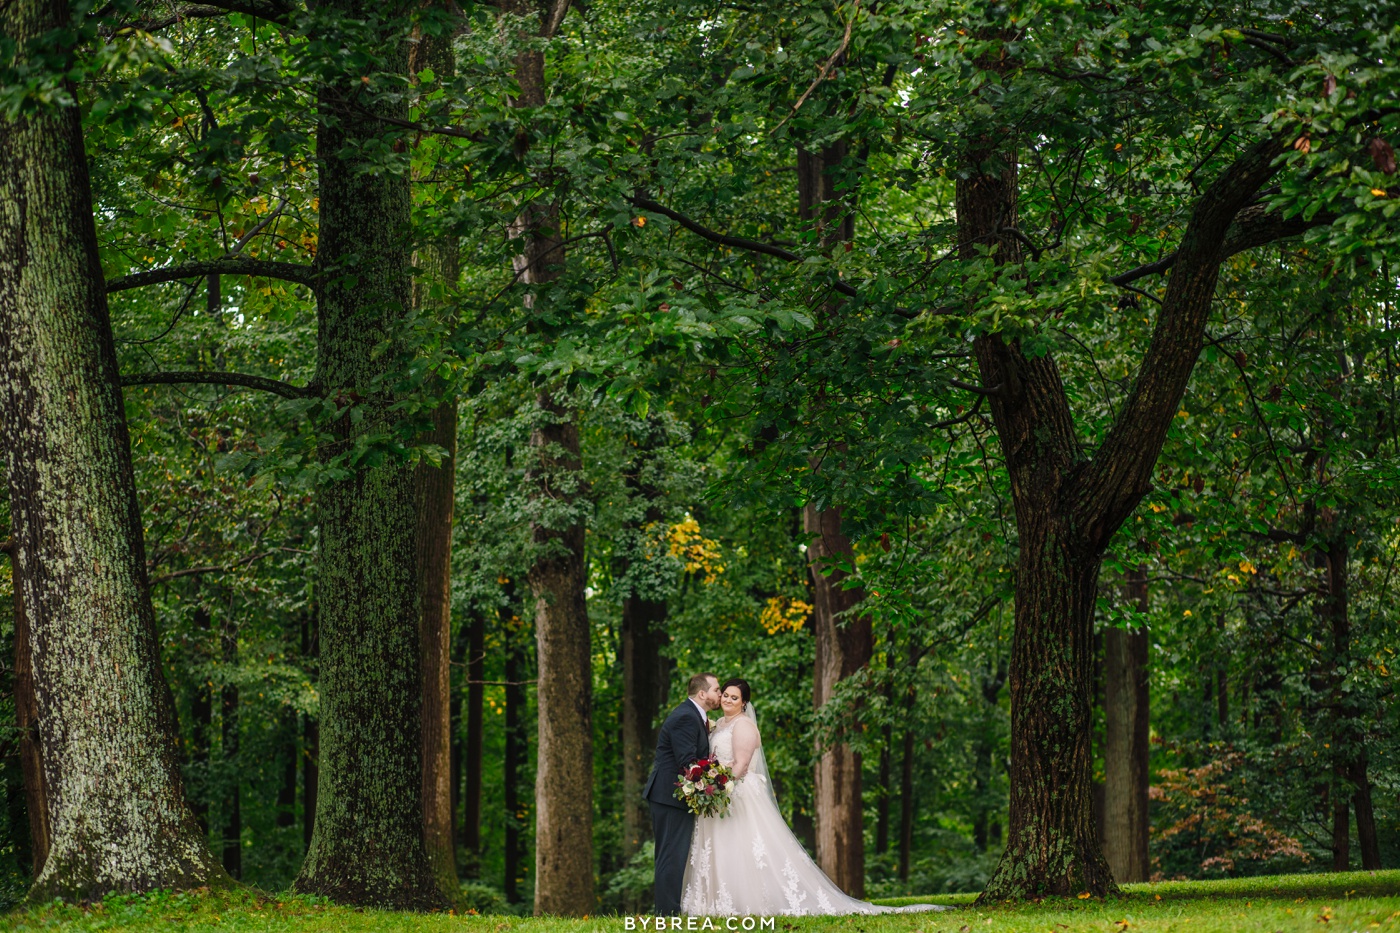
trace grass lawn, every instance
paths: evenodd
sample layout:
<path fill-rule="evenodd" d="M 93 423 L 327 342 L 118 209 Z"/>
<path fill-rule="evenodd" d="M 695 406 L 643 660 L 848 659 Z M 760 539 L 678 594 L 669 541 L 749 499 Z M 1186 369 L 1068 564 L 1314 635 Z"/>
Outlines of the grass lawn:
<path fill-rule="evenodd" d="M 1400 932 L 1400 871 L 1275 876 L 1221 881 L 1129 885 L 1120 899 L 1054 898 L 1040 903 L 974 908 L 971 894 L 881 901 L 894 904 L 934 901 L 955 908 L 936 914 L 796 919 L 778 918 L 764 929 L 779 933 L 822 931 L 858 933 L 1066 933 L 1073 930 L 1112 933 L 1196 933 L 1306 931 L 1334 933 Z M 0 931 L 86 931 L 209 930 L 287 933 L 438 933 L 621 933 L 643 930 L 636 918 L 603 916 L 572 921 L 494 916 L 420 915 L 339 908 L 308 898 L 266 895 L 246 890 L 227 893 L 113 897 L 91 908 L 53 904 L 0 916 Z M 717 918 L 709 929 L 725 931 L 725 918 Z M 696 919 L 696 930 L 705 930 L 704 920 Z"/>

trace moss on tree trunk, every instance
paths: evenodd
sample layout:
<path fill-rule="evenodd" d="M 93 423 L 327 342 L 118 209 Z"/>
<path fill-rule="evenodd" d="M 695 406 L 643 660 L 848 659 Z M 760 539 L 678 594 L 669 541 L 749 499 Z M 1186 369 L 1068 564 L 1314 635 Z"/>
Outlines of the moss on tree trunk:
<path fill-rule="evenodd" d="M 405 909 L 434 909 L 448 905 L 432 874 L 423 843 L 419 597 L 415 555 L 416 509 L 412 465 L 389 452 L 338 463 L 339 476 L 320 487 L 317 505 L 320 533 L 318 575 L 320 696 L 319 775 L 316 818 L 309 850 L 295 885 L 297 891 L 328 896 L 341 903 Z M 358 436 L 393 432 L 393 369 L 403 361 L 399 331 L 410 300 L 409 245 L 410 193 L 408 175 L 371 161 L 371 153 L 383 151 L 389 125 L 376 117 L 404 118 L 404 105 L 362 100 L 353 108 L 342 104 L 358 93 L 359 75 L 346 75 L 343 86 L 323 90 L 317 148 L 320 165 L 319 266 L 326 283 L 319 295 L 318 382 L 333 401 L 363 416 L 358 423 L 348 413 L 333 425 L 334 443 L 322 446 L 326 461 L 353 450 Z M 386 40 L 378 65 L 383 71 L 406 73 L 407 50 Z M 374 22 L 383 11 L 368 3 L 342 4 L 344 15 Z"/>
<path fill-rule="evenodd" d="M 223 883 L 227 877 L 212 856 L 185 801 L 179 770 L 172 696 L 163 677 L 146 572 L 142 529 L 97 243 L 78 107 L 46 107 L 0 123 L 0 419 L 16 534 L 14 552 L 30 629 L 34 693 L 51 830 L 51 846 L 30 898 L 96 899 L 111 891 L 135 892 Z M 68 23 L 67 3 L 17 0 L 0 9 L 0 25 L 21 46 Z"/>

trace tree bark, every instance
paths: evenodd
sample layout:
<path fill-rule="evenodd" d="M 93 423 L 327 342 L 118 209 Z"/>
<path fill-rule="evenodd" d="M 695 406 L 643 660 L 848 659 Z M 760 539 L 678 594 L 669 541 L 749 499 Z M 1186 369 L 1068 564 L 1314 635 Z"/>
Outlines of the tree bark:
<path fill-rule="evenodd" d="M 14 647 L 15 662 L 14 693 L 16 728 L 19 738 L 19 750 L 24 788 L 24 797 L 31 842 L 32 877 L 39 878 L 47 858 L 50 846 L 50 821 L 42 758 L 42 742 L 39 735 L 37 709 L 34 690 L 30 630 L 23 600 L 23 591 L 17 562 L 12 559 Z"/>
<path fill-rule="evenodd" d="M 95 229 L 79 107 L 39 103 L 35 111 L 0 119 L 0 420 L 15 529 L 14 557 L 30 634 L 34 694 L 51 828 L 49 856 L 29 895 L 34 899 L 93 900 L 109 893 L 189 888 L 226 882 L 186 803 L 180 772 L 173 698 L 163 676 L 147 578 L 142 528 Z M 15 0 L 0 9 L 0 28 L 17 43 L 16 63 L 44 69 L 49 64 L 27 59 L 29 42 L 69 25 L 69 5 L 51 0 Z"/>
<path fill-rule="evenodd" d="M 840 508 L 821 510 L 809 505 L 803 509 L 804 531 L 815 537 L 807 550 L 814 595 L 813 621 L 815 638 L 814 703 L 818 709 L 830 699 L 838 682 L 866 668 L 874 653 L 871 618 L 853 611 L 865 597 L 862 589 L 842 589 L 847 574 L 835 568 L 837 560 L 853 561 L 851 542 L 842 531 Z M 819 748 L 813 783 L 817 863 L 838 887 L 853 897 L 864 897 L 864 824 L 861 757 L 846 743 L 834 740 Z M 853 216 L 838 196 L 836 174 L 848 153 L 844 141 L 823 149 L 820 154 L 798 149 L 799 217 L 815 228 L 819 241 L 826 250 L 853 237 Z"/>
<path fill-rule="evenodd" d="M 670 638 L 665 630 L 668 604 L 630 591 L 622 601 L 618 648 L 623 684 L 622 739 L 623 777 L 621 791 L 623 814 L 621 855 L 624 863 L 637 853 L 651 836 L 650 811 L 641 793 L 652 764 L 657 736 L 656 718 L 667 697 L 672 664 L 661 653 Z M 653 481 L 655 455 L 667 445 L 666 428 L 659 418 L 652 415 L 641 422 L 640 429 L 630 439 L 634 453 L 626 468 L 628 492 L 641 507 L 639 518 L 628 521 L 628 533 L 640 537 L 647 526 L 665 520 L 658 503 L 661 493 Z M 621 558 L 614 569 L 617 580 L 627 577 L 631 562 Z M 639 909 L 645 905 L 631 904 L 626 909 Z"/>
<path fill-rule="evenodd" d="M 1116 882 L 1146 882 L 1149 870 L 1148 848 L 1149 730 L 1148 685 L 1148 635 L 1145 629 L 1108 628 L 1104 632 L 1105 716 L 1104 755 L 1105 779 L 1104 821 L 1102 828 L 1105 855 Z M 1126 595 L 1142 612 L 1147 610 L 1148 593 L 1146 573 L 1142 567 L 1128 572 Z"/>
<path fill-rule="evenodd" d="M 578 431 L 573 414 L 544 391 L 537 400 L 542 419 L 530 437 L 537 465 L 532 471 L 539 502 L 551 510 L 533 523 L 535 544 L 540 552 L 529 572 L 537 650 L 537 763 L 535 787 L 536 846 L 535 915 L 576 916 L 595 912 L 592 833 L 592 780 L 578 781 L 578 774 L 591 775 L 593 758 L 591 633 L 585 598 L 584 523 L 575 512 L 582 467 Z"/>
<path fill-rule="evenodd" d="M 982 897 L 984 901 L 1117 890 L 1091 820 L 1091 712 L 1092 629 L 1101 554 L 1151 486 L 1152 473 L 1203 343 L 1205 328 L 1231 224 L 1275 171 L 1272 162 L 1285 148 L 1281 136 L 1253 144 L 1202 194 L 1184 231 L 1151 339 L 1124 406 L 1091 457 L 1081 447 L 1054 354 L 1027 355 L 1016 340 L 989 332 L 974 339 L 974 352 L 1009 475 L 1017 522 L 1019 549 L 1011 672 L 1012 726 L 1010 829 L 1006 850 Z M 999 141 L 979 137 L 967 151 L 955 188 L 961 260 L 981 262 L 984 248 L 1003 275 L 1015 274 L 1022 258 L 1016 234 L 1018 184 L 1016 151 Z"/>
<path fill-rule="evenodd" d="M 444 398 L 433 413 L 433 427 L 424 440 L 448 452 L 439 466 L 422 461 L 416 471 L 417 553 L 421 607 L 420 639 L 422 655 L 422 788 L 424 812 L 423 839 L 432 871 L 447 899 L 455 901 L 461 893 L 455 858 L 451 713 L 451 563 L 458 411 L 455 397 Z M 414 288 L 414 305 L 421 310 L 431 310 L 433 288 L 454 289 L 460 276 L 459 248 L 454 236 L 438 237 L 421 249 L 415 263 L 423 278 Z M 409 73 L 417 74 L 429 67 L 444 81 L 456 74 L 450 35 L 419 35 L 412 49 Z M 435 390 L 446 390 L 442 380 L 432 380 Z"/>
<path fill-rule="evenodd" d="M 622 780 L 623 820 L 622 857 L 624 861 L 636 854 L 651 837 L 650 813 L 641 792 L 652 765 L 657 735 L 656 714 L 666 699 L 671 665 L 660 652 L 669 640 L 664 627 L 669 610 L 665 602 L 630 596 L 623 600 L 619 638 L 624 693 L 622 723 L 623 776 Z"/>
<path fill-rule="evenodd" d="M 390 452 L 337 465 L 342 477 L 327 481 L 319 490 L 320 777 L 314 833 L 294 889 L 348 904 L 403 909 L 433 909 L 447 906 L 424 849 L 421 743 L 422 690 L 419 627 L 421 619 L 416 562 L 416 510 L 413 467 Z M 408 258 L 410 190 L 408 177 L 368 161 L 363 154 L 384 150 L 386 126 L 378 117 L 407 118 L 405 104 L 364 98 L 358 72 L 322 89 L 317 147 L 320 170 L 318 271 L 326 277 L 318 296 L 319 341 L 316 381 L 332 400 L 357 409 L 363 424 L 346 415 L 332 425 L 333 443 L 321 447 L 324 461 L 351 455 L 358 435 L 394 431 L 392 374 L 405 351 L 399 333 L 411 297 Z M 390 73 L 406 73 L 407 54 L 385 29 L 375 66 Z M 346 21 L 384 22 L 385 11 L 364 0 L 342 5 Z"/>
<path fill-rule="evenodd" d="M 537 399 L 539 419 L 530 439 L 535 461 L 529 472 L 538 511 L 531 528 L 538 555 L 528 573 L 537 648 L 537 763 L 535 789 L 536 848 L 535 915 L 588 915 L 596 909 L 593 869 L 592 781 L 577 782 L 576 774 L 591 774 L 593 756 L 591 634 L 586 605 L 585 526 L 577 512 L 582 493 L 580 440 L 574 413 L 568 409 L 561 386 L 543 388 Z M 527 315 L 534 311 L 535 288 L 559 280 L 565 260 L 558 202 L 527 203 L 510 231 L 524 247 L 514 260 L 517 281 L 531 290 L 523 297 Z M 519 54 L 514 67 L 520 94 L 512 103 L 520 109 L 541 108 L 546 102 L 545 58 L 538 46 Z M 537 17 L 541 10 L 524 0 L 502 3 L 503 12 Z M 549 36 L 550 25 L 541 18 L 538 35 Z"/>
<path fill-rule="evenodd" d="M 422 655 L 422 789 L 424 805 L 424 843 L 432 870 L 445 896 L 456 899 L 460 886 L 457 878 L 453 824 L 451 749 L 451 551 L 454 501 L 457 406 L 454 398 L 441 403 L 434 411 L 434 427 L 427 440 L 449 452 L 439 467 L 423 462 L 417 468 L 417 559 L 422 610 L 420 632 Z"/>
<path fill-rule="evenodd" d="M 840 530 L 840 509 L 820 510 L 808 505 L 804 510 L 804 529 L 813 537 L 807 551 L 814 595 L 815 662 L 814 703 L 818 709 L 830 700 L 837 683 L 866 668 L 874 651 L 870 616 L 853 612 L 865 596 L 861 588 L 843 589 L 842 585 L 848 574 L 834 566 L 838 560 L 853 561 L 851 542 Z M 819 743 L 814 786 L 817 862 L 830 879 L 851 897 L 864 897 L 864 848 L 861 756 L 844 742 Z"/>

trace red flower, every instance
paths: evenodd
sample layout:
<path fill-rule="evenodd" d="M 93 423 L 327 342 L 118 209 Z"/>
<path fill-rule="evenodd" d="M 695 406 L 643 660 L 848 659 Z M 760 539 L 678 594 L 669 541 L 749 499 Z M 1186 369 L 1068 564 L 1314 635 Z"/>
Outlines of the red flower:
<path fill-rule="evenodd" d="M 704 788 L 704 793 L 708 796 L 713 796 L 716 791 L 714 785 L 709 785 Z"/>
<path fill-rule="evenodd" d="M 727 785 L 728 778 L 725 774 L 720 774 L 717 778 L 717 783 L 721 786 Z"/>
<path fill-rule="evenodd" d="M 697 780 L 702 776 L 703 770 L 700 766 L 695 766 L 690 770 L 689 777 L 690 780 Z"/>

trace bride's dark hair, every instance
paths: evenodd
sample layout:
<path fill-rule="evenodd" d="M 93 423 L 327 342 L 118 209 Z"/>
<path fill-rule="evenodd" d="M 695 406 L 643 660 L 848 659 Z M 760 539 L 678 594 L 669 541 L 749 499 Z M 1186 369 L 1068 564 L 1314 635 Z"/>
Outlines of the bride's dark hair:
<path fill-rule="evenodd" d="M 732 678 L 725 681 L 721 687 L 722 692 L 732 686 L 738 688 L 745 707 L 750 701 L 750 686 L 747 681 L 740 678 Z"/>

